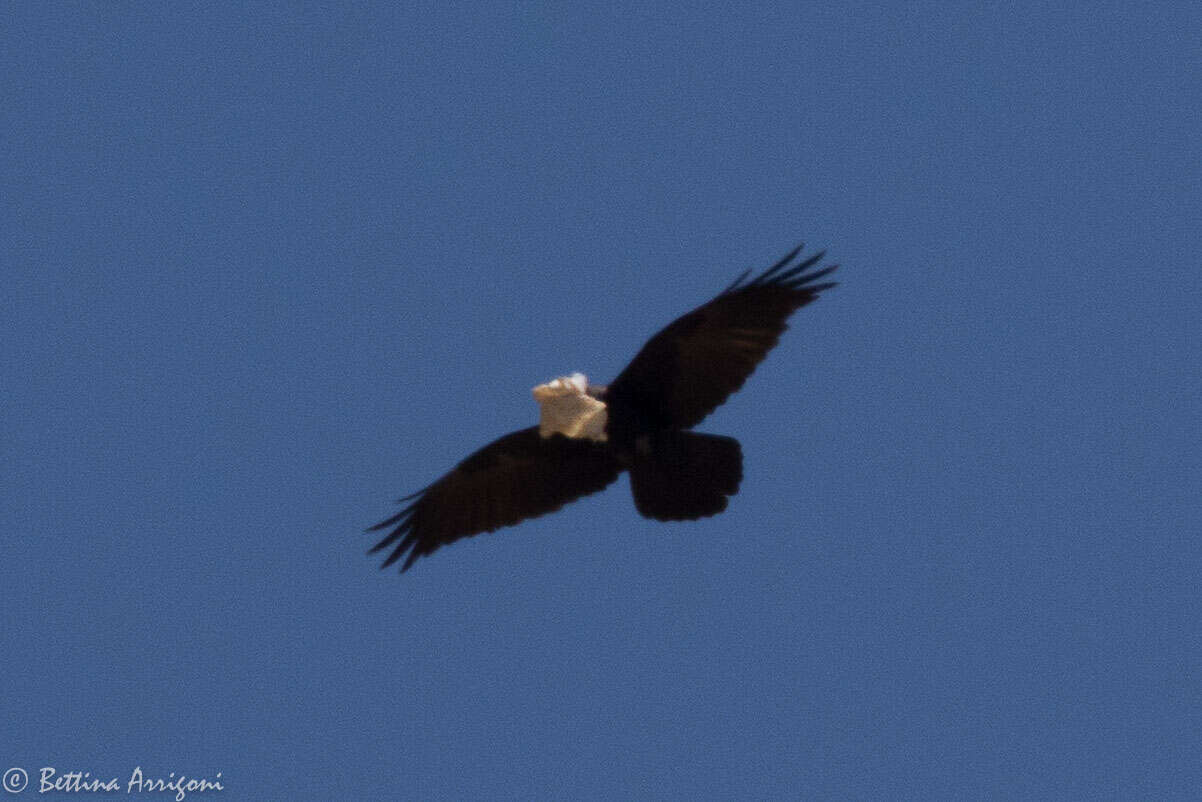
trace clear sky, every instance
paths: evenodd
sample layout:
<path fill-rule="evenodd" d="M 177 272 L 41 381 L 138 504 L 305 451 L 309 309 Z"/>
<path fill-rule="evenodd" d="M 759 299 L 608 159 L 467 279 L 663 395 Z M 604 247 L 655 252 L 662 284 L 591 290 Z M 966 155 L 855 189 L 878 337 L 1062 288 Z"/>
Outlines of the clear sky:
<path fill-rule="evenodd" d="M 110 778 L 222 775 L 219 799 L 452 798 L 1196 798 L 1202 785 L 1202 324 L 1202 9 L 1193 4 L 840 4 L 834 9 L 763 5 L 356 4 L 31 3 L 7 5 L 0 34 L 0 261 L 3 265 L 0 353 L 0 599 L 0 769 L 26 769 L 35 797 L 41 766 Z M 636 515 L 627 480 L 546 518 L 447 547 L 406 574 L 379 571 L 363 529 L 490 439 L 538 420 L 530 387 L 576 369 L 607 382 L 658 328 L 713 296 L 746 267 L 764 268 L 801 239 L 840 262 L 840 285 L 802 312 L 757 374 L 700 429 L 741 439 L 746 478 L 726 513 L 698 523 L 662 525 Z"/>

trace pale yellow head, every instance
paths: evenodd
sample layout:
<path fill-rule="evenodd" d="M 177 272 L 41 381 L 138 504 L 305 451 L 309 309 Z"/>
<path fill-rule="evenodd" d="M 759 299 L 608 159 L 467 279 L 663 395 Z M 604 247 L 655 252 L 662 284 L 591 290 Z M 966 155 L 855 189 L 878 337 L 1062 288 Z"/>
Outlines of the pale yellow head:
<path fill-rule="evenodd" d="M 574 438 L 585 438 L 604 442 L 607 438 L 605 431 L 607 420 L 606 404 L 587 395 L 587 379 L 582 373 L 575 373 L 535 387 L 531 392 L 540 406 L 540 435 L 545 438 L 557 433 Z"/>

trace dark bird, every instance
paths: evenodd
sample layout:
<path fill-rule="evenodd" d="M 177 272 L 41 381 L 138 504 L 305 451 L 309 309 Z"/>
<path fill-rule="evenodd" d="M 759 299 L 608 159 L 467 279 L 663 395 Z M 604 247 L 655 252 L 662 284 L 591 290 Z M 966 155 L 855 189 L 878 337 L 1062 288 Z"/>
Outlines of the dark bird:
<path fill-rule="evenodd" d="M 836 284 L 822 281 L 837 265 L 814 269 L 826 254 L 822 251 L 795 264 L 801 245 L 751 281 L 747 270 L 714 299 L 678 319 L 651 338 L 609 387 L 592 385 L 579 373 L 537 387 L 532 391 L 541 408 L 540 424 L 505 435 L 464 459 L 448 473 L 419 492 L 400 500 L 406 507 L 367 531 L 390 530 L 368 553 L 391 549 L 382 568 L 404 559 L 401 570 L 451 542 L 556 511 L 565 504 L 607 487 L 624 470 L 629 471 L 635 506 L 642 516 L 664 521 L 690 520 L 723 512 L 743 477 L 740 442 L 730 437 L 688 431 L 737 391 L 777 342 L 790 315 Z"/>

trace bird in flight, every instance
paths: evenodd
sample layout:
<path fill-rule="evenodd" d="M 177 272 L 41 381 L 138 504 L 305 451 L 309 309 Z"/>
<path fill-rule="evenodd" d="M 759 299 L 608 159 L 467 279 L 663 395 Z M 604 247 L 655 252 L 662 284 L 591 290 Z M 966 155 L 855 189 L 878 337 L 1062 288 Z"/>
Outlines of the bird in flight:
<path fill-rule="evenodd" d="M 540 410 L 540 424 L 508 434 L 463 459 L 451 471 L 423 489 L 397 502 L 406 505 L 394 515 L 369 528 L 368 532 L 388 531 L 369 553 L 389 550 L 382 568 L 403 560 L 401 572 L 446 544 L 556 511 L 565 504 L 605 488 L 628 470 L 635 506 L 642 516 L 663 521 L 693 520 L 722 513 L 743 478 L 740 442 L 730 437 L 689 431 L 739 389 L 777 342 L 790 315 L 836 284 L 824 280 L 838 265 L 819 267 L 824 251 L 795 262 L 804 247 L 799 245 L 757 277 L 746 271 L 715 298 L 678 319 L 652 337 L 609 386 L 590 385 L 579 372 L 533 388 Z"/>

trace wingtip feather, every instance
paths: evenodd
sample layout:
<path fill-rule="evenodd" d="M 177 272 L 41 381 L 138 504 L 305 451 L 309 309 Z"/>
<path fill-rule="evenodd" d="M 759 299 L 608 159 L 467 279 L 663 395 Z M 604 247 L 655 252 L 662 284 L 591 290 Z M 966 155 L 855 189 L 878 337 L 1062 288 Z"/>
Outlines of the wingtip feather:
<path fill-rule="evenodd" d="M 814 272 L 797 276 L 786 282 L 782 282 L 784 286 L 797 290 L 803 290 L 816 291 L 817 285 L 813 283 L 837 270 L 838 265 L 833 265 Z"/>
<path fill-rule="evenodd" d="M 806 272 L 821 262 L 828 252 L 824 249 L 812 254 L 796 264 L 790 264 L 804 248 L 804 242 L 788 253 L 780 260 L 749 282 L 744 283 L 747 273 L 740 276 L 738 280 L 724 291 L 724 294 L 753 287 L 783 286 L 793 290 L 810 290 L 812 282 L 832 272 L 838 265 L 828 267 L 812 272 Z"/>
<path fill-rule="evenodd" d="M 751 269 L 747 269 L 740 274 L 733 282 L 724 289 L 721 294 L 727 294 L 739 288 L 742 283 L 752 271 Z"/>
<path fill-rule="evenodd" d="M 774 264 L 752 282 L 752 285 L 757 285 L 770 280 L 775 273 L 783 268 L 792 261 L 795 256 L 802 251 L 805 246 L 804 242 L 800 243 L 777 262 Z"/>

